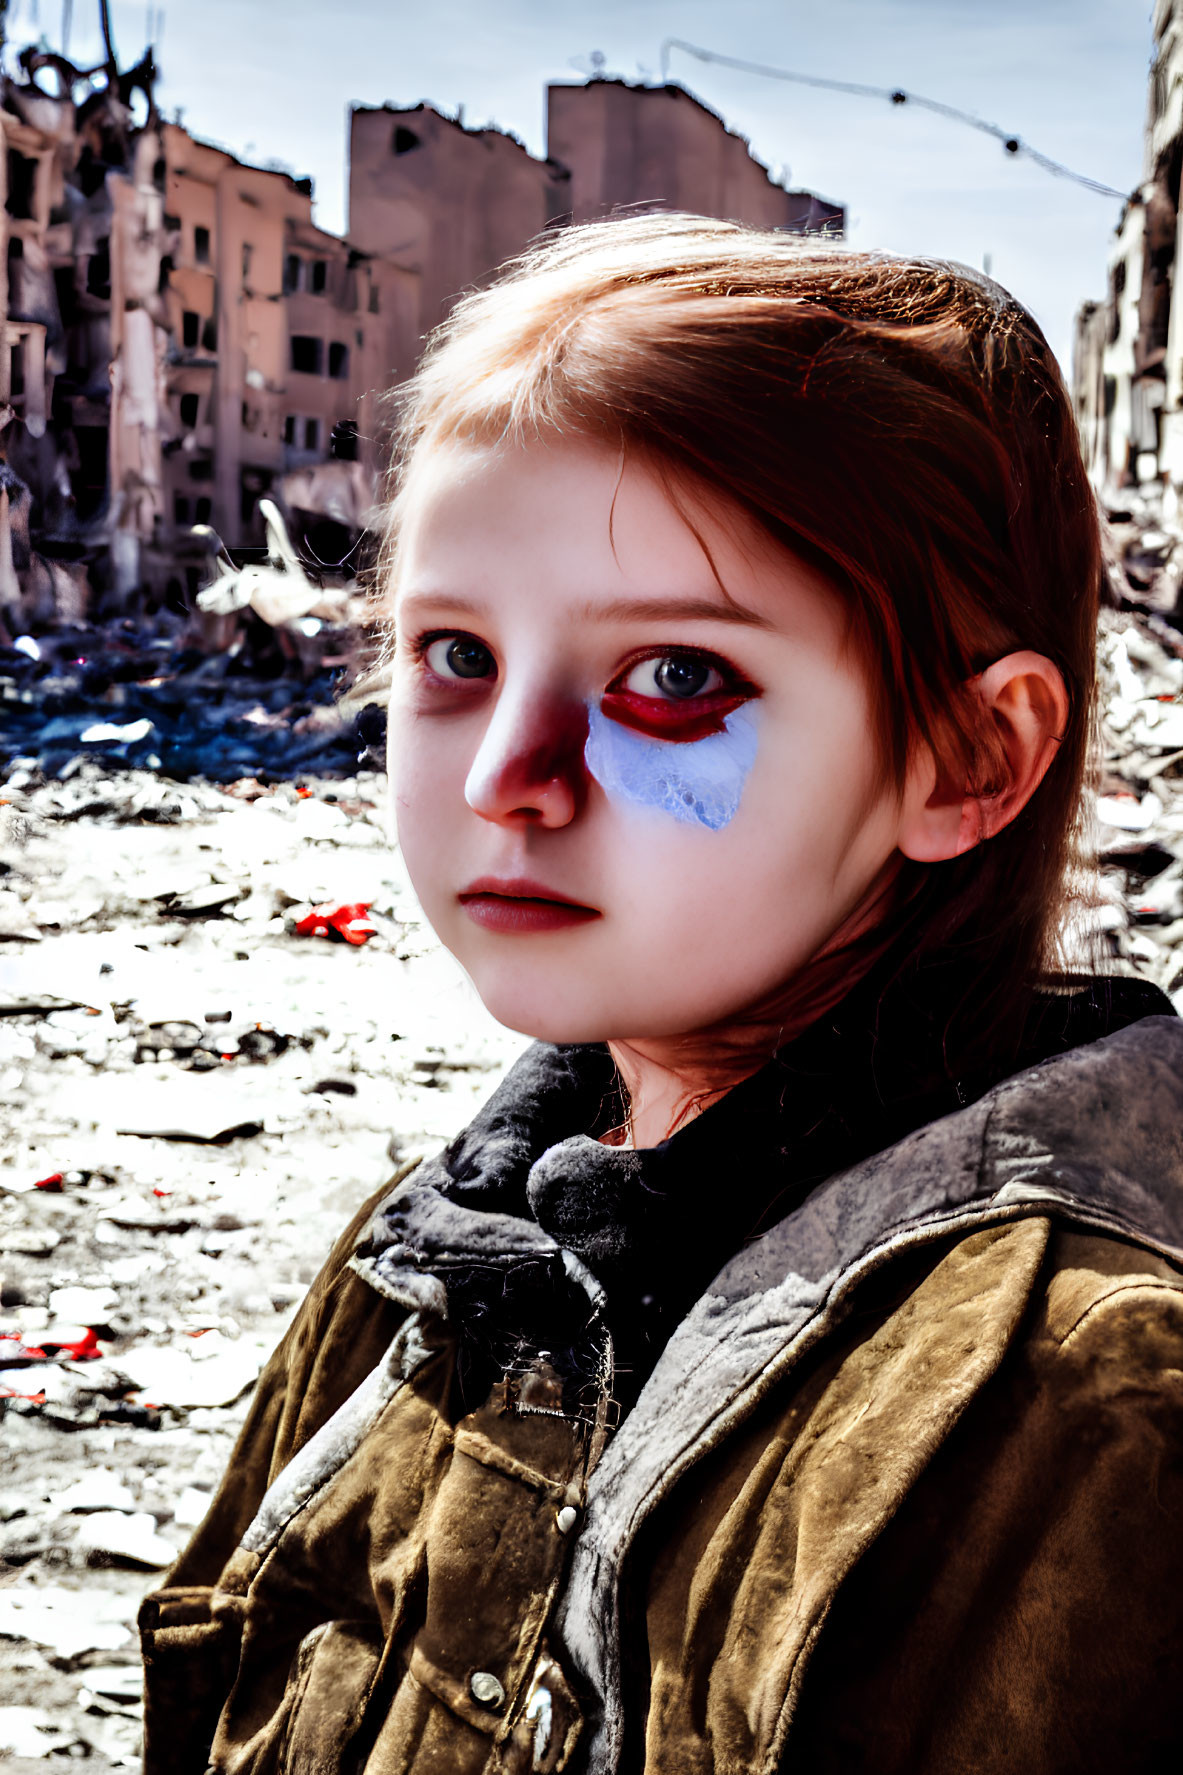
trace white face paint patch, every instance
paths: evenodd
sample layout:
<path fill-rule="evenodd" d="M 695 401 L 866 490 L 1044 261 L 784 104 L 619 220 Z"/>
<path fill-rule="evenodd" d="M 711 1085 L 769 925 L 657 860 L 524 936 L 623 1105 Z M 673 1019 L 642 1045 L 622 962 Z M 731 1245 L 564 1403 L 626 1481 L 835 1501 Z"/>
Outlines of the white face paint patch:
<path fill-rule="evenodd" d="M 589 729 L 583 757 L 591 774 L 609 796 L 717 831 L 730 822 L 737 810 L 757 749 L 756 703 L 751 702 L 731 711 L 724 719 L 724 731 L 688 743 L 651 738 L 608 718 L 594 702 L 588 705 Z"/>

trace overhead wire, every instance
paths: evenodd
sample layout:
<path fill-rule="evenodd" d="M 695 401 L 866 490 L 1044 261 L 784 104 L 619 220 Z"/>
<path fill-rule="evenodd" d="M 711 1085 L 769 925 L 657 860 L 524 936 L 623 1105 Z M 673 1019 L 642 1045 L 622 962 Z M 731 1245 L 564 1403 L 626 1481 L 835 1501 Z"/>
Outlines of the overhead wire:
<path fill-rule="evenodd" d="M 760 76 L 855 96 L 885 99 L 894 105 L 909 104 L 971 127 L 1000 141 L 1009 155 L 1026 157 L 1052 175 L 1077 183 L 1099 195 L 1125 201 L 1130 194 L 1081 174 L 1037 150 L 1012 133 L 969 112 L 899 88 L 889 88 L 804 74 L 716 52 L 677 38 L 668 38 L 662 43 L 662 81 L 668 81 L 670 51 L 677 49 L 703 62 L 717 64 Z"/>

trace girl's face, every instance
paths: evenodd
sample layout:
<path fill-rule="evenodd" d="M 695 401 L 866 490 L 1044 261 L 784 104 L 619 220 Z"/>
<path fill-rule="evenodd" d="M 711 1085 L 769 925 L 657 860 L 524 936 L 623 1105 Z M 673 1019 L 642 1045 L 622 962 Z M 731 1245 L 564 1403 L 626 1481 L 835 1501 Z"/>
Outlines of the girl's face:
<path fill-rule="evenodd" d="M 512 1029 L 553 1042 L 624 1041 L 684 1034 L 733 1018 L 786 983 L 867 899 L 897 849 L 902 803 L 881 768 L 864 673 L 845 644 L 843 610 L 821 577 L 770 542 L 742 512 L 693 511 L 705 550 L 650 470 L 591 443 L 513 448 L 452 447 L 431 451 L 413 467 L 395 587 L 396 648 L 388 753 L 400 845 L 423 911 L 494 1017 Z"/>

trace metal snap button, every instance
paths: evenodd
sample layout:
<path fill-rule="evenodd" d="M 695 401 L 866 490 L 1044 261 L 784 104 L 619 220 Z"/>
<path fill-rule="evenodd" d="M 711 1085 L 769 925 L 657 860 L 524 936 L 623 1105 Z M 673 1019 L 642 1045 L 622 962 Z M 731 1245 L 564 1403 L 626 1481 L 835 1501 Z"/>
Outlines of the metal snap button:
<path fill-rule="evenodd" d="M 556 1517 L 556 1526 L 561 1534 L 566 1535 L 570 1533 L 575 1526 L 578 1519 L 578 1510 L 574 1507 L 568 1504 L 559 1510 Z"/>
<path fill-rule="evenodd" d="M 471 1675 L 469 1685 L 472 1696 L 479 1704 L 490 1709 L 497 1709 L 502 1706 L 506 1698 L 503 1686 L 496 1676 L 490 1672 L 478 1671 Z"/>

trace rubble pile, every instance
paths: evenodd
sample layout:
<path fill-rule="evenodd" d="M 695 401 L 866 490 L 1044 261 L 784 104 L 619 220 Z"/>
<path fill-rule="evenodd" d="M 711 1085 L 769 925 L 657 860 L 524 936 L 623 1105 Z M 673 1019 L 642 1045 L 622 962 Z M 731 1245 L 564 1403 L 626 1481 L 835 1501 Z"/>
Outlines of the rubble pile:
<path fill-rule="evenodd" d="M 337 703 L 334 692 L 357 643 L 342 630 L 340 655 L 326 649 L 325 638 L 317 632 L 303 662 L 281 649 L 279 632 L 253 616 L 234 616 L 227 646 L 216 650 L 195 644 L 192 623 L 156 618 L 151 626 L 124 618 L 101 626 L 68 626 L 0 648 L 0 759 L 8 759 L 9 781 L 69 780 L 90 762 L 115 768 L 140 767 L 180 783 L 196 777 L 225 782 L 250 775 L 271 779 L 352 771 L 382 725 L 366 716 L 359 727 L 357 705 Z"/>
<path fill-rule="evenodd" d="M 1183 530 L 1164 520 L 1161 503 L 1142 498 L 1110 516 L 1109 608 L 1102 610 L 1099 657 L 1101 687 L 1100 778 L 1098 785 L 1096 836 L 1101 865 L 1101 903 L 1088 919 L 1116 964 L 1130 968 L 1164 988 L 1183 1011 L 1183 596 Z"/>
<path fill-rule="evenodd" d="M 0 1764 L 18 1771 L 54 1755 L 85 1755 L 95 1771 L 136 1766 L 139 1655 L 132 1629 L 138 1599 L 199 1521 L 228 1456 L 252 1383 L 344 1221 L 404 1158 L 432 1148 L 465 1123 L 525 1042 L 494 1024 L 420 919 L 384 822 L 382 780 L 365 773 L 271 787 L 252 777 L 216 786 L 88 757 L 63 781 L 13 766 L 0 800 L 0 1094 L 19 1110 L 0 1126 L 0 1551 Z"/>
<path fill-rule="evenodd" d="M 267 635 L 245 626 L 232 658 L 187 647 L 183 632 L 75 628 L 2 655 L 7 764 L 0 765 L 0 1093 L 21 1110 L 0 1129 L 0 1389 L 5 1454 L 0 1475 L 0 1670 L 0 1761 L 18 1772 L 70 1754 L 97 1771 L 136 1767 L 140 1687 L 133 1624 L 138 1600 L 201 1518 L 229 1452 L 255 1379 L 342 1224 L 401 1160 L 435 1147 L 469 1119 L 526 1041 L 495 1025 L 422 921 L 386 824 L 382 778 L 358 766 L 356 728 L 330 722 L 322 643 L 307 683 L 291 665 L 268 677 Z M 1105 967 L 1135 969 L 1183 1001 L 1183 640 L 1157 578 L 1137 579 L 1155 542 L 1147 519 L 1113 574 L 1114 604 L 1104 613 L 1100 651 L 1105 694 L 1096 828 L 1103 890 L 1087 919 Z"/>

